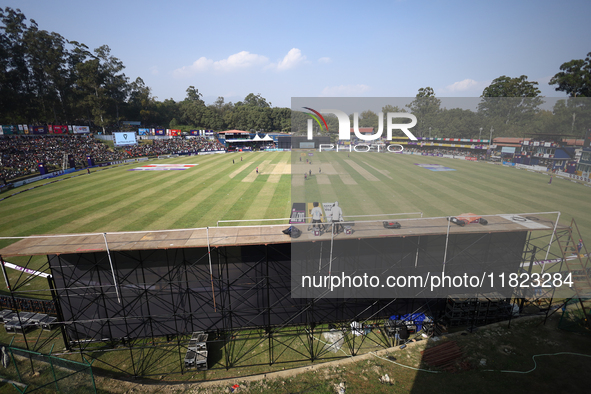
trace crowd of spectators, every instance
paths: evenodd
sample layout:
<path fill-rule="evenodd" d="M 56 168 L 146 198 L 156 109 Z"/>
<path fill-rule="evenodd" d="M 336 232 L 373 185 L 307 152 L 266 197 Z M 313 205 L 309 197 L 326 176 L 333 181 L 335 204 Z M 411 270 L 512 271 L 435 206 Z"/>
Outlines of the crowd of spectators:
<path fill-rule="evenodd" d="M 44 162 L 49 172 L 61 169 L 65 157 L 71 156 L 79 169 L 87 166 L 87 156 L 91 156 L 96 163 L 124 160 L 130 158 L 195 152 L 209 150 L 224 150 L 224 146 L 216 140 L 208 140 L 201 137 L 186 139 L 180 138 L 143 141 L 140 144 L 121 148 L 110 148 L 107 144 L 87 135 L 51 135 L 33 136 L 8 135 L 0 137 L 0 185 L 16 178 L 38 173 L 38 162 Z"/>

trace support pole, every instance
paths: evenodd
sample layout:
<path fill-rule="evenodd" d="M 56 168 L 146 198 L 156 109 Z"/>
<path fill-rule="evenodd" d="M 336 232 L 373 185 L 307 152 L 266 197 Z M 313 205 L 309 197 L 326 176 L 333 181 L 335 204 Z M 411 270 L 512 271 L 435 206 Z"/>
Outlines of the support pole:
<path fill-rule="evenodd" d="M 118 302 L 120 304 L 122 303 L 121 300 L 117 282 L 112 261 L 108 244 L 106 236 L 106 233 L 103 233 L 103 236 L 109 261 L 112 272 L 113 279 Z"/>
<path fill-rule="evenodd" d="M 51 275 L 47 277 L 50 291 L 55 306 L 56 312 L 59 321 L 63 323 L 60 324 L 60 329 L 64 343 L 65 348 L 69 351 L 71 351 L 71 347 L 69 343 L 65 329 L 65 320 L 57 294 L 55 284 L 52 276 Z"/>
<path fill-rule="evenodd" d="M 0 256 L 0 260 L 3 273 L 4 277 L 6 281 L 7 287 L 10 292 L 13 306 L 16 313 L 20 325 L 22 323 L 14 294 L 9 282 L 8 277 L 2 256 Z M 23 328 L 23 334 L 25 345 L 27 350 L 30 350 L 29 347 L 25 330 Z M 31 366 L 31 370 L 34 374 L 34 367 L 32 358 L 29 354 L 29 359 Z M 22 324 L 21 327 L 22 329 Z"/>
<path fill-rule="evenodd" d="M 211 255 L 210 243 L 209 236 L 209 227 L 206 228 L 207 240 L 208 256 L 209 264 L 210 278 L 211 282 L 212 294 L 214 308 L 214 312 L 218 311 L 217 310 L 215 296 L 214 286 L 212 270 Z"/>
<path fill-rule="evenodd" d="M 442 273 L 443 275 L 445 272 L 445 268 L 447 253 L 449 237 L 450 226 L 451 222 L 450 217 L 448 217 L 448 224 L 446 236 L 446 241 L 445 246 L 444 257 Z"/>
<path fill-rule="evenodd" d="M 557 217 L 551 237 L 544 260 L 545 260 L 542 268 L 541 273 L 544 273 L 546 262 L 548 259 L 548 257 L 551 245 L 553 241 L 554 235 L 556 231 L 557 226 L 560 216 L 560 212 L 557 212 Z"/>
<path fill-rule="evenodd" d="M 328 274 L 329 276 L 331 275 L 332 261 L 333 252 L 334 238 L 334 232 L 335 226 L 334 222 L 330 222 L 332 223 L 331 234 L 331 242 L 330 253 L 329 266 L 329 270 Z"/>

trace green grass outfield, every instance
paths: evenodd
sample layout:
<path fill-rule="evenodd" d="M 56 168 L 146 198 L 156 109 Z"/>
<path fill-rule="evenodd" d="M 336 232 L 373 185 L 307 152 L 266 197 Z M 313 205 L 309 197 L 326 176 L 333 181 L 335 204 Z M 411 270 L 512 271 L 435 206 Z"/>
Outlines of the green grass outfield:
<path fill-rule="evenodd" d="M 0 236 L 25 236 L 35 234 L 48 234 L 150 230 L 215 226 L 218 220 L 255 219 L 289 217 L 291 202 L 326 202 L 339 201 L 345 215 L 373 215 L 422 211 L 425 216 L 452 216 L 467 212 L 490 214 L 561 211 L 561 222 L 568 225 L 573 216 L 585 238 L 591 239 L 591 188 L 555 176 L 550 186 L 547 175 L 486 163 L 425 156 L 378 153 L 314 152 L 312 157 L 304 152 L 300 163 L 300 153 L 272 152 L 245 153 L 184 157 L 131 164 L 94 172 L 24 192 L 0 202 Z M 128 171 L 149 163 L 178 163 L 199 165 L 183 171 Z M 412 163 L 439 164 L 457 170 L 446 172 L 433 172 Z M 311 170 L 313 175 L 304 181 L 303 173 Z M 295 173 L 292 188 L 290 172 Z M 312 164 L 306 164 L 306 159 L 312 160 Z"/>

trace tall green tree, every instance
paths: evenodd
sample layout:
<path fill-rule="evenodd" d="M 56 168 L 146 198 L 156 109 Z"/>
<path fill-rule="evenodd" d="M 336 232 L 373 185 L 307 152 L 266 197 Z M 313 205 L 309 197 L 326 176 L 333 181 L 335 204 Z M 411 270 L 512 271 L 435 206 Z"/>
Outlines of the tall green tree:
<path fill-rule="evenodd" d="M 71 82 L 68 78 L 67 68 L 68 64 L 68 56 L 66 46 L 67 42 L 60 34 L 39 30 L 35 24 L 28 29 L 24 38 L 27 48 L 27 61 L 30 71 L 30 82 L 34 95 L 35 105 L 38 109 L 36 120 L 57 123 L 67 120 L 68 104 L 65 98 L 71 93 Z"/>
<path fill-rule="evenodd" d="M 436 119 L 440 111 L 441 100 L 436 98 L 434 90 L 430 87 L 420 88 L 414 100 L 408 105 L 409 111 L 417 117 L 417 124 L 413 130 L 413 134 L 416 136 L 427 137 L 429 133 L 429 127 L 434 128 L 436 125 Z"/>
<path fill-rule="evenodd" d="M 271 103 L 266 101 L 266 99 L 262 97 L 260 93 L 256 95 L 253 93 L 249 93 L 245 98 L 242 104 L 245 105 L 253 106 L 261 108 L 270 108 L 272 104 Z"/>
<path fill-rule="evenodd" d="M 140 120 L 142 124 L 147 126 L 155 123 L 158 114 L 157 107 L 156 98 L 152 96 L 150 87 L 146 86 L 143 80 L 139 77 L 129 85 L 129 94 L 127 103 L 128 107 L 126 113 L 127 120 Z"/>
<path fill-rule="evenodd" d="M 478 111 L 482 116 L 487 128 L 490 126 L 496 131 L 496 135 L 515 136 L 522 136 L 524 133 L 533 131 L 532 126 L 535 116 L 539 111 L 539 107 L 543 102 L 541 92 L 537 86 L 539 84 L 534 81 L 528 81 L 528 77 L 524 75 L 513 78 L 504 75 L 493 80 L 491 84 L 483 90 L 481 97 L 481 101 L 478 106 Z"/>
<path fill-rule="evenodd" d="M 591 51 L 585 59 L 572 60 L 561 65 L 560 70 L 550 81 L 548 85 L 557 85 L 555 89 L 557 91 L 562 91 L 566 93 L 571 97 L 591 97 Z"/>
<path fill-rule="evenodd" d="M 6 6 L 5 10 L 0 8 L 0 21 L 2 22 L 0 38 L 0 118 L 1 122 L 15 123 L 27 120 L 28 116 L 34 114 L 35 109 L 31 101 L 33 97 L 27 60 L 27 48 L 24 38 L 28 28 L 25 15 L 18 9 L 14 10 Z M 32 24 L 36 25 L 35 21 L 31 20 Z"/>
<path fill-rule="evenodd" d="M 95 55 L 90 59 L 77 65 L 78 76 L 77 85 L 78 92 L 82 98 L 80 103 L 81 107 L 85 108 L 90 119 L 105 131 L 107 127 L 112 126 L 118 122 L 119 114 L 119 108 L 125 100 L 128 92 L 127 77 L 122 72 L 124 66 L 120 60 L 110 55 L 110 48 L 104 45 L 94 50 Z"/>
<path fill-rule="evenodd" d="M 180 120 L 183 124 L 194 125 L 200 128 L 206 128 L 205 122 L 206 108 L 204 101 L 202 99 L 202 94 L 193 86 L 189 86 L 186 91 L 187 94 L 185 99 L 179 103 Z"/>

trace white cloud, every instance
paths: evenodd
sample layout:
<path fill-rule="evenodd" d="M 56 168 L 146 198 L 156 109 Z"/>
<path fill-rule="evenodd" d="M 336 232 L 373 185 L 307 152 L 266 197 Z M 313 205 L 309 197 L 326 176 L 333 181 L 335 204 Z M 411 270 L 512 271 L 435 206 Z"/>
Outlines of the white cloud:
<path fill-rule="evenodd" d="M 322 97 L 342 97 L 353 96 L 361 94 L 370 90 L 369 86 L 362 84 L 358 84 L 356 85 L 342 85 L 329 87 L 325 87 L 322 91 L 320 95 Z"/>
<path fill-rule="evenodd" d="M 321 63 L 331 63 L 332 61 L 333 60 L 329 57 L 322 57 L 318 59 L 318 62 Z"/>
<path fill-rule="evenodd" d="M 292 48 L 282 60 L 278 61 L 278 63 L 272 63 L 266 67 L 280 71 L 287 70 L 293 68 L 302 63 L 306 60 L 306 56 L 302 54 L 300 49 L 296 48 Z"/>
<path fill-rule="evenodd" d="M 157 66 L 153 66 L 148 69 L 150 70 L 152 75 L 158 75 L 159 73 L 159 68 Z"/>
<path fill-rule="evenodd" d="M 192 75 L 196 73 L 211 71 L 226 72 L 231 72 L 239 69 L 243 69 L 258 66 L 262 66 L 268 62 L 268 58 L 262 55 L 252 54 L 247 51 L 241 51 L 241 52 L 231 55 L 227 58 L 216 61 L 205 57 L 201 57 L 195 61 L 191 66 L 184 66 L 173 71 L 173 75 L 176 77 L 183 77 Z"/>
<path fill-rule="evenodd" d="M 477 81 L 470 79 L 464 79 L 464 80 L 457 82 L 453 83 L 452 85 L 448 85 L 445 89 L 445 91 L 452 92 L 461 92 L 470 90 L 474 88 L 478 87 L 479 83 Z"/>

